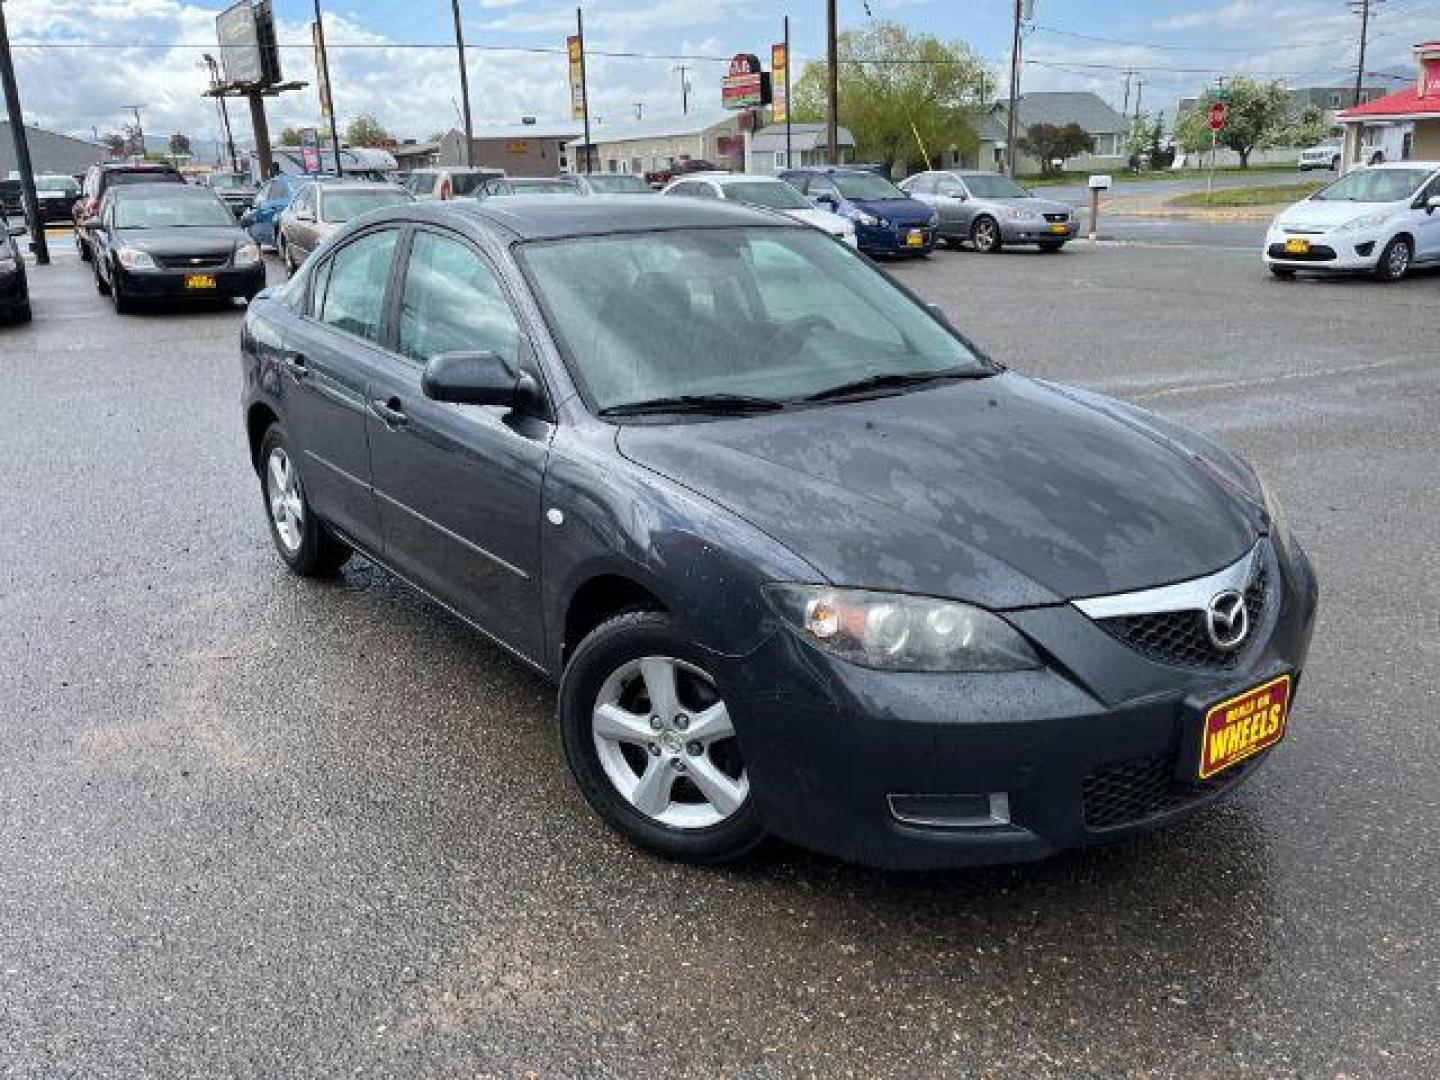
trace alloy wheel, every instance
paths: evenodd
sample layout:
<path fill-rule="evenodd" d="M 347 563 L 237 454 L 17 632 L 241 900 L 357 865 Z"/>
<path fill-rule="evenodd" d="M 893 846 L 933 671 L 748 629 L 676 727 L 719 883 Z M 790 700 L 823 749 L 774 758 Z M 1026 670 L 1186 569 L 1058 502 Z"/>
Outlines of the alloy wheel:
<path fill-rule="evenodd" d="M 973 232 L 973 240 L 977 249 L 985 254 L 995 251 L 999 245 L 998 225 L 988 218 L 983 218 L 976 222 Z"/>
<path fill-rule="evenodd" d="M 304 538 L 304 502 L 297 470 L 283 447 L 277 446 L 270 451 L 266 468 L 266 494 L 272 520 L 277 534 L 286 552 L 293 554 L 299 550 Z"/>
<path fill-rule="evenodd" d="M 594 747 L 605 775 L 625 801 L 650 821 L 681 830 L 701 829 L 723 823 L 743 807 L 749 792 L 748 778 L 740 756 L 731 717 L 712 680 L 701 668 L 670 656 L 646 656 L 622 663 L 603 683 L 594 703 L 591 724 Z"/>
<path fill-rule="evenodd" d="M 1386 253 L 1385 266 L 1385 273 L 1389 279 L 1397 281 L 1404 277 L 1409 268 L 1411 257 L 1409 245 L 1403 241 L 1392 242 Z"/>

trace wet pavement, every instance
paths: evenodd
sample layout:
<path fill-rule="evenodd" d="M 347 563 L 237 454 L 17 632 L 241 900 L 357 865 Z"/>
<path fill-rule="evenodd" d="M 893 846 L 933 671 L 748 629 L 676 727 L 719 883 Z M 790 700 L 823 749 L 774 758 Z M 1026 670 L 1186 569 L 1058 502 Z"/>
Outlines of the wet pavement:
<path fill-rule="evenodd" d="M 294 580 L 272 554 L 238 416 L 237 309 L 114 315 L 72 258 L 32 273 L 36 322 L 0 331 L 0 368 L 9 401 L 0 435 L 6 509 L 0 557 L 0 1077 L 524 1075 L 1426 1076 L 1439 1072 L 1440 713 L 1439 534 L 1440 348 L 1434 335 L 1440 273 L 1401 283 L 1270 281 L 1251 248 L 1080 244 L 1060 255 L 947 253 L 893 270 L 999 357 L 1022 369 L 1110 391 L 1216 435 L 1260 465 L 1323 577 L 1322 613 L 1290 736 L 1253 780 L 1211 814 L 1160 834 L 1031 866 L 908 877 L 862 871 L 776 845 L 742 868 L 695 871 L 642 856 L 606 832 L 572 788 L 562 761 L 549 688 L 432 605 L 363 563 L 330 584 Z"/>

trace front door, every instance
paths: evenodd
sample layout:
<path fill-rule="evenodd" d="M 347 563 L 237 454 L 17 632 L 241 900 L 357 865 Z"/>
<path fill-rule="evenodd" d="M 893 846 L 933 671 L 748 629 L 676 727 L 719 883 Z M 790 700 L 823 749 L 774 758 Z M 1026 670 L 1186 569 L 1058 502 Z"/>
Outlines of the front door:
<path fill-rule="evenodd" d="M 1428 206 L 1429 199 L 1440 197 L 1440 174 L 1437 174 L 1422 190 L 1415 204 L 1420 208 L 1412 212 L 1414 223 L 1413 227 L 1416 237 L 1416 256 L 1419 261 L 1433 262 L 1440 261 L 1440 209 L 1430 210 Z"/>
<path fill-rule="evenodd" d="M 940 217 L 940 232 L 946 236 L 968 236 L 972 214 L 967 191 L 959 179 L 949 174 L 938 174 L 936 194 L 932 202 Z"/>
<path fill-rule="evenodd" d="M 382 347 L 383 304 L 401 231 L 394 227 L 361 234 L 334 251 L 313 273 L 307 314 L 289 324 L 284 340 L 284 399 L 291 436 L 300 444 L 302 481 L 316 513 L 363 546 L 377 551 L 381 545 L 380 521 L 372 492 L 367 429 L 369 383 L 374 370 L 389 361 Z"/>
<path fill-rule="evenodd" d="M 451 233 L 425 228 L 414 232 L 400 288 L 393 353 L 371 380 L 370 446 L 374 486 L 385 536 L 385 557 L 394 567 L 521 654 L 536 660 L 543 654 L 543 627 L 540 616 L 539 545 L 542 487 L 552 427 L 548 421 L 496 407 L 442 403 L 426 398 L 420 386 L 425 361 L 447 352 L 493 351 L 517 369 L 526 365 L 525 342 L 515 311 L 490 262 L 466 241 Z"/>

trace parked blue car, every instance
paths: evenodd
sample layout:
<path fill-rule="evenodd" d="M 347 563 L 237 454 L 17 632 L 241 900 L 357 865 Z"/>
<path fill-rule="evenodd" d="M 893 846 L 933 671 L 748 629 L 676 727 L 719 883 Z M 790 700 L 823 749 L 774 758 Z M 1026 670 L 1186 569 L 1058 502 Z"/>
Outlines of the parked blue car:
<path fill-rule="evenodd" d="M 926 256 L 933 250 L 937 239 L 938 217 L 933 208 L 913 198 L 882 176 L 867 168 L 830 166 L 795 169 L 782 172 L 780 177 L 799 189 L 818 207 L 848 218 L 854 222 L 859 249 L 867 254 Z"/>
<path fill-rule="evenodd" d="M 240 224 L 259 246 L 272 248 L 276 246 L 279 216 L 288 208 L 296 193 L 306 184 L 332 177 L 324 175 L 295 175 L 281 174 L 274 177 L 257 193 L 249 209 L 240 217 Z"/>

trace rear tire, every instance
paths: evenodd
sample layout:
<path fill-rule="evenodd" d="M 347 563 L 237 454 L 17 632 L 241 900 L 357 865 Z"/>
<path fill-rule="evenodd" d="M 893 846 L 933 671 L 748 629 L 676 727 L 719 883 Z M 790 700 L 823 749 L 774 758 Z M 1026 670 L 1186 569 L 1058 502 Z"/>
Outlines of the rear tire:
<path fill-rule="evenodd" d="M 111 288 L 109 284 L 104 281 L 101 275 L 98 263 L 92 263 L 95 279 L 96 292 L 101 296 L 109 296 L 111 293 Z"/>
<path fill-rule="evenodd" d="M 1038 243 L 1039 250 L 1043 253 L 1055 253 L 1061 251 L 1064 246 L 1064 242 L 1044 241 Z"/>
<path fill-rule="evenodd" d="M 1000 252 L 1003 246 L 1000 228 L 996 220 L 988 216 L 981 216 L 976 219 L 971 228 L 971 240 L 977 251 L 984 254 L 992 254 Z"/>
<path fill-rule="evenodd" d="M 632 612 L 613 617 L 580 642 L 562 676 L 557 712 L 568 761 L 583 796 L 605 821 L 637 846 L 671 859 L 700 864 L 720 863 L 742 858 L 764 840 L 726 703 L 707 668 L 713 657 L 690 640 L 671 615 L 659 612 Z"/>
<path fill-rule="evenodd" d="M 259 454 L 260 482 L 272 539 L 278 553 L 291 571 L 302 577 L 332 576 L 351 556 L 351 548 L 332 535 L 309 505 L 295 460 L 283 430 L 278 423 L 270 426 L 262 439 Z"/>
<path fill-rule="evenodd" d="M 1374 271 L 1375 279 L 1389 283 L 1398 282 L 1406 276 L 1412 264 L 1414 252 L 1412 242 L 1402 235 L 1391 240 L 1384 249 Z"/>
<path fill-rule="evenodd" d="M 77 248 L 81 262 L 92 262 L 92 253 L 89 245 L 76 233 L 76 240 Z"/>
<path fill-rule="evenodd" d="M 298 266 L 294 259 L 289 246 L 281 239 L 277 239 L 277 253 L 278 253 L 286 273 L 287 278 L 293 277 L 297 270 Z"/>

